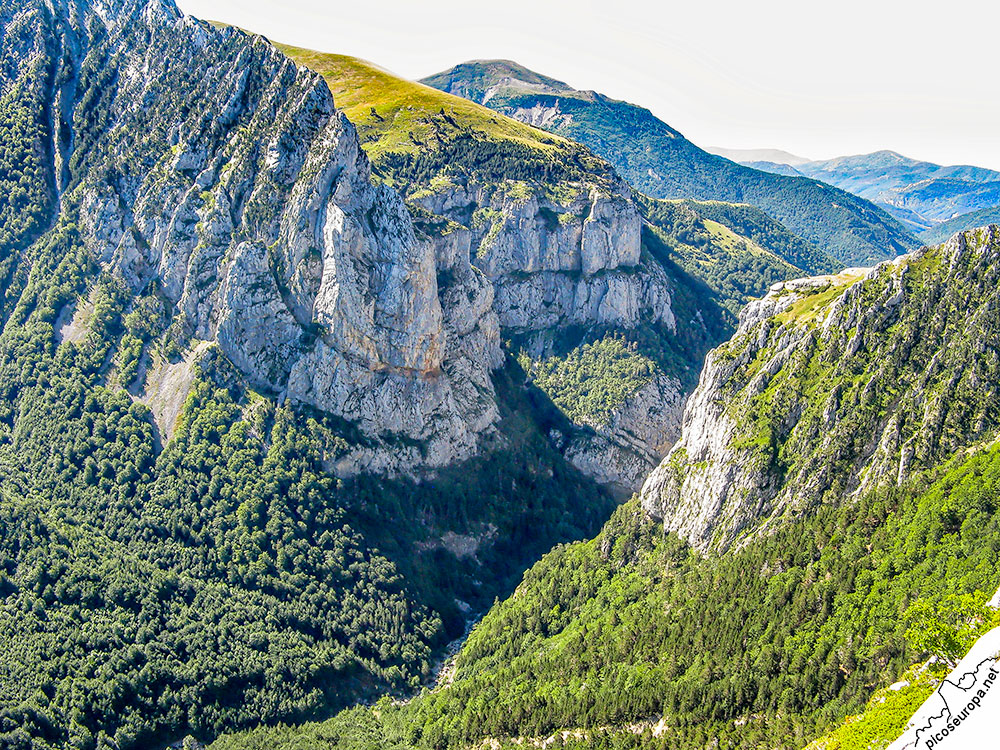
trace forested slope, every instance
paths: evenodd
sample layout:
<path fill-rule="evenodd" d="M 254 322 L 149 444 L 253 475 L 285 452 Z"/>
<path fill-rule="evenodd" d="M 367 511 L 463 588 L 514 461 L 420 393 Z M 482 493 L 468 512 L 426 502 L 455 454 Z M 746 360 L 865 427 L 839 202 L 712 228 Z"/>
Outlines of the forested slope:
<path fill-rule="evenodd" d="M 777 290 L 748 313 L 736 338 L 713 353 L 686 416 L 684 437 L 645 488 L 643 502 L 622 505 L 595 540 L 558 547 L 527 573 L 517 591 L 482 619 L 457 658 L 454 682 L 403 705 L 348 712 L 324 724 L 222 738 L 216 748 L 348 747 L 455 748 L 516 745 L 524 737 L 575 747 L 801 748 L 863 710 L 874 693 L 932 654 L 936 640 L 925 633 L 983 629 L 992 621 L 983 606 L 1000 584 L 1000 519 L 995 498 L 1000 469 L 995 420 L 996 379 L 985 375 L 997 360 L 982 333 L 996 329 L 995 277 L 1000 267 L 999 229 L 991 226 L 881 266 L 862 277 L 817 279 Z M 738 488 L 761 476 L 760 486 L 790 500 L 772 504 L 766 495 L 732 491 L 719 506 L 709 502 L 723 480 Z M 706 480 L 688 482 L 676 507 L 657 504 L 665 477 L 700 477 L 712 465 Z M 719 418 L 734 419 L 736 427 L 713 429 L 699 412 L 717 401 Z M 713 439 L 734 452 L 704 456 L 695 446 Z M 714 517 L 720 530 L 692 535 L 691 527 Z M 734 544 L 729 522 L 748 518 Z M 817 407 L 797 401 L 821 392 Z M 692 539 L 693 547 L 670 530 L 675 528 Z M 718 515 L 700 513 L 702 503 Z"/>
<path fill-rule="evenodd" d="M 500 739 L 501 747 L 517 747 L 511 738 L 556 736 L 555 747 L 698 748 L 714 742 L 718 748 L 800 748 L 862 709 L 875 689 L 893 684 L 909 665 L 929 655 L 904 637 L 912 626 L 920 625 L 918 600 L 945 611 L 949 602 L 963 593 L 982 606 L 999 582 L 1000 538 L 995 501 L 1000 461 L 995 445 L 973 450 L 903 488 L 886 490 L 837 506 L 827 506 L 723 557 L 700 557 L 674 535 L 663 535 L 634 502 L 621 507 L 596 540 L 555 549 L 529 572 L 513 597 L 493 609 L 473 633 L 460 655 L 454 685 L 420 697 L 408 705 L 351 710 L 323 724 L 224 737 L 213 745 L 214 750 L 312 748 L 412 748 L 479 747 L 485 737 Z M 562 744 L 560 728 L 577 730 Z"/>
<path fill-rule="evenodd" d="M 868 201 L 815 180 L 777 175 L 752 169 L 703 151 L 644 108 L 590 91 L 580 91 L 509 61 L 471 61 L 424 79 L 424 83 L 483 104 L 492 109 L 582 143 L 615 166 L 616 170 L 636 189 L 654 198 L 682 198 L 747 203 L 759 207 L 799 236 L 834 256 L 843 265 L 866 265 L 915 248 L 920 244 L 899 221 Z"/>
<path fill-rule="evenodd" d="M 563 421 L 501 354 L 490 288 L 461 257 L 436 256 L 434 242 L 418 235 L 398 195 L 371 182 L 367 160 L 320 77 L 293 65 L 262 38 L 184 18 L 170 2 L 48 3 L 1 2 L 2 168 L 0 359 L 0 746 L 14 748 L 132 748 L 164 745 L 192 732 L 204 739 L 242 725 L 320 717 L 369 695 L 409 692 L 430 674 L 435 652 L 463 630 L 468 612 L 483 609 L 554 543 L 595 533 L 614 505 L 612 499 L 551 449 L 546 434 Z M 348 398 L 321 375 L 357 375 Z"/>

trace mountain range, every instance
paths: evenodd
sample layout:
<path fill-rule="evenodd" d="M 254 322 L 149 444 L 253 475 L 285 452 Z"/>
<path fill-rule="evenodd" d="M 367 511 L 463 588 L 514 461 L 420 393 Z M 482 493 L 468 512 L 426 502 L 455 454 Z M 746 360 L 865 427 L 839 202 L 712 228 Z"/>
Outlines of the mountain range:
<path fill-rule="evenodd" d="M 803 176 L 775 176 L 704 152 L 641 107 L 578 90 L 509 62 L 471 62 L 419 84 L 360 59 L 283 45 L 233 27 L 184 16 L 170 0 L 0 0 L 0 703 L 0 746 L 14 750 L 122 750 L 209 745 L 214 750 L 798 747 L 839 740 L 861 720 L 887 742 L 908 713 L 886 714 L 879 697 L 905 677 L 899 696 L 918 704 L 942 674 L 933 633 L 953 633 L 957 649 L 997 619 L 986 603 L 998 584 L 996 355 L 1000 228 L 970 229 L 926 249 L 896 220 L 866 199 Z"/>
<path fill-rule="evenodd" d="M 799 174 L 831 184 L 871 201 L 896 217 L 927 242 L 947 239 L 948 233 L 983 225 L 980 212 L 993 210 L 1000 204 L 1000 172 L 975 166 L 947 166 L 911 159 L 892 151 L 884 151 L 819 161 L 811 161 L 778 151 L 762 152 L 758 150 L 716 150 L 749 166 L 778 174 Z"/>

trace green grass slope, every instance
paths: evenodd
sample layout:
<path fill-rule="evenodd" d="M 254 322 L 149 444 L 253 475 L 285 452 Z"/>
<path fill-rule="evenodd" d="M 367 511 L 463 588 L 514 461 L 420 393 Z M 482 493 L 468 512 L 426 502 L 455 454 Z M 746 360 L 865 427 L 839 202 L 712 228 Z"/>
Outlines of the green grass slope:
<path fill-rule="evenodd" d="M 919 244 L 900 222 L 866 200 L 814 180 L 772 174 L 751 169 L 703 151 L 645 109 L 589 91 L 579 91 L 507 61 L 469 62 L 423 80 L 431 86 L 484 104 L 490 108 L 527 121 L 581 143 L 612 163 L 620 174 L 642 193 L 659 198 L 688 198 L 752 204 L 760 208 L 791 230 L 847 265 L 868 264 L 912 249 Z"/>
<path fill-rule="evenodd" d="M 752 206 L 711 202 L 654 200 L 640 195 L 637 199 L 650 229 L 649 247 L 670 259 L 693 277 L 703 282 L 712 298 L 735 315 L 751 299 L 763 296 L 774 282 L 828 272 L 837 267 L 836 261 L 816 249 Z"/>
<path fill-rule="evenodd" d="M 279 49 L 300 64 L 323 75 L 334 96 L 335 102 L 356 128 L 376 173 L 406 194 L 444 184 L 450 176 L 468 175 L 489 181 L 536 179 L 551 183 L 567 181 L 609 182 L 613 177 L 613 168 L 581 145 L 554 134 L 543 132 L 469 101 L 416 82 L 405 80 L 359 58 L 315 51 L 278 44 Z"/>

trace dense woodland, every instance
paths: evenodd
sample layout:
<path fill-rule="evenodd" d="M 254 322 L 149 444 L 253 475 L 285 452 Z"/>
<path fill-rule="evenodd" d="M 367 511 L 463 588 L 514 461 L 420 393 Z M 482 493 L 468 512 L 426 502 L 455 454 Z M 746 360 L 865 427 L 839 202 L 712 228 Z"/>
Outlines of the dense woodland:
<path fill-rule="evenodd" d="M 488 737 L 546 736 L 560 729 L 589 730 L 587 741 L 569 738 L 565 747 L 652 748 L 690 746 L 800 748 L 850 714 L 860 712 L 874 689 L 892 683 L 911 664 L 928 656 L 941 641 L 925 637 L 929 627 L 954 624 L 965 649 L 974 636 L 994 624 L 995 616 L 981 616 L 972 628 L 959 627 L 996 589 L 1000 547 L 996 498 L 1000 482 L 1000 450 L 991 445 L 915 481 L 911 487 L 872 494 L 841 506 L 825 506 L 728 555 L 703 558 L 644 518 L 635 502 L 622 506 L 594 541 L 558 547 L 527 573 L 515 595 L 492 610 L 475 629 L 459 657 L 455 683 L 400 707 L 381 703 L 376 711 L 357 708 L 323 724 L 220 738 L 214 750 L 316 748 L 458 748 Z M 651 731 L 662 715 L 666 726 L 656 738 Z M 898 714 L 882 736 L 900 730 Z"/>
<path fill-rule="evenodd" d="M 19 253 L 40 233 L 48 219 L 52 191 L 46 167 L 46 128 L 41 116 L 43 109 L 39 92 L 41 72 L 33 70 L 33 74 L 0 97 L 0 197 L 0 265 L 0 310 L 6 314 L 15 299 L 13 278 Z"/>
<path fill-rule="evenodd" d="M 639 352 L 637 342 L 629 342 L 620 334 L 607 336 L 572 350 L 565 357 L 553 356 L 539 362 L 534 362 L 522 352 L 518 360 L 531 378 L 571 420 L 599 425 L 609 421 L 615 409 L 631 395 L 651 381 L 657 370 L 656 362 Z"/>

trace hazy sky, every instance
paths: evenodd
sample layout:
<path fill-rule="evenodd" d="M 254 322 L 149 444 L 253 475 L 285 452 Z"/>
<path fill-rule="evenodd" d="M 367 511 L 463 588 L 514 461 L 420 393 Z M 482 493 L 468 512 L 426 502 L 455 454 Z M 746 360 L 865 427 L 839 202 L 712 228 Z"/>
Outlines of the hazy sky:
<path fill-rule="evenodd" d="M 1000 55 L 997 40 L 1000 6 L 986 0 L 948 0 L 944 2 L 865 0 L 747 0 L 743 2 L 696 0 L 690 2 L 503 0 L 478 3 L 471 0 L 281 0 L 178 0 L 182 9 L 196 16 L 233 23 L 277 40 L 315 49 L 361 56 L 405 77 L 416 79 L 470 59 L 508 58 L 582 89 L 591 89 L 647 107 L 697 144 L 742 148 L 780 148 L 814 159 L 890 148 L 913 157 L 947 164 L 968 163 L 1000 169 Z"/>

